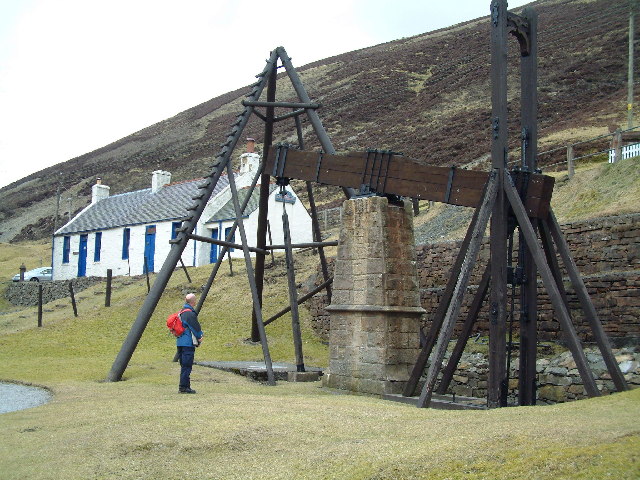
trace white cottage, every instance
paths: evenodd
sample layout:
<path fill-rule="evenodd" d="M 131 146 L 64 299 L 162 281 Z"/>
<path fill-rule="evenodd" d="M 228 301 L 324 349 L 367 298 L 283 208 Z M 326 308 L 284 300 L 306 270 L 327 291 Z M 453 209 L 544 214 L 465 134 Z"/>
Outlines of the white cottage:
<path fill-rule="evenodd" d="M 168 241 L 176 237 L 176 230 L 187 215 L 187 207 L 193 203 L 192 197 L 199 193 L 198 186 L 203 179 L 173 183 L 169 172 L 158 170 L 152 173 L 151 188 L 110 196 L 110 188 L 99 181 L 92 187 L 92 202 L 70 221 L 55 232 L 52 246 L 53 280 L 61 280 L 85 276 L 105 277 L 109 268 L 116 275 L 138 275 L 159 270 L 168 255 L 171 246 Z M 291 187 L 287 187 L 286 195 L 280 195 L 278 187 L 271 185 L 269 197 L 269 221 L 273 244 L 283 244 L 282 209 L 287 208 L 293 244 L 313 241 L 310 215 Z M 236 219 L 227 175 L 222 175 L 197 224 L 194 234 L 224 240 Z M 187 266 L 200 266 L 216 262 L 221 248 L 217 245 L 190 240 L 182 254 L 182 261 Z M 239 172 L 234 174 L 241 204 L 248 193 L 250 184 L 258 168 L 260 156 L 252 150 L 252 142 L 248 142 L 248 152 L 241 155 Z M 259 194 L 257 186 L 248 204 L 243 219 L 250 247 L 255 246 L 256 240 Z M 230 250 L 231 257 L 243 257 L 242 249 Z M 236 237 L 235 243 L 241 243 L 238 231 Z"/>

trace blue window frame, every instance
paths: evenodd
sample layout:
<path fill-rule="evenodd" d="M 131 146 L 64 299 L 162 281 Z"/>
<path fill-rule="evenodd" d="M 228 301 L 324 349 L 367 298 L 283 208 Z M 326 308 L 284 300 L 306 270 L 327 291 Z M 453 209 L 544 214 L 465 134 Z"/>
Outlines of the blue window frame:
<path fill-rule="evenodd" d="M 123 231 L 122 255 L 122 259 L 129 259 L 130 234 L 130 229 L 126 227 Z"/>
<path fill-rule="evenodd" d="M 177 232 L 176 230 L 181 227 L 182 223 L 183 222 L 172 222 L 171 233 L 171 239 L 175 239 L 177 236 Z"/>
<path fill-rule="evenodd" d="M 63 240 L 62 263 L 64 264 L 69 263 L 70 253 L 70 236 L 64 236 Z"/>
<path fill-rule="evenodd" d="M 101 246 L 102 232 L 96 232 L 95 234 L 94 251 L 94 262 L 98 262 L 100 261 L 101 253 Z"/>

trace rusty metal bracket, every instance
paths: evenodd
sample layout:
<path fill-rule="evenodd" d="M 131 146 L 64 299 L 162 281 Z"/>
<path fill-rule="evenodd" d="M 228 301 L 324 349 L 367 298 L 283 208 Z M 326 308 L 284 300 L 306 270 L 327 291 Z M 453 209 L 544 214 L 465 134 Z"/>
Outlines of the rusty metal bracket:
<path fill-rule="evenodd" d="M 517 39 L 519 43 L 521 56 L 525 57 L 530 55 L 531 51 L 531 47 L 530 36 L 531 32 L 529 20 L 507 11 L 507 31 L 513 35 Z"/>
<path fill-rule="evenodd" d="M 445 196 L 444 203 L 449 203 L 452 187 L 454 177 L 455 173 L 457 167 L 454 165 L 452 165 L 449 172 L 448 181 Z"/>
<path fill-rule="evenodd" d="M 319 176 L 324 152 L 321 150 L 320 150 L 317 161 L 316 166 L 316 177 L 315 181 L 316 183 L 320 183 L 319 180 Z"/>
<path fill-rule="evenodd" d="M 274 165 L 272 176 L 276 177 L 276 183 L 282 187 L 288 185 L 291 179 L 284 177 L 283 173 L 286 165 L 286 161 L 288 150 L 294 146 L 289 144 L 283 143 L 285 144 L 276 144 L 276 159 Z"/>

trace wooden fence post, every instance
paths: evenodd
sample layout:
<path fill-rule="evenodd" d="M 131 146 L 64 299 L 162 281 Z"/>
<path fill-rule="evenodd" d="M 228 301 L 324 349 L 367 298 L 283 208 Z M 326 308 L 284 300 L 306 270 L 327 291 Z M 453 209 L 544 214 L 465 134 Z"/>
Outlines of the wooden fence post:
<path fill-rule="evenodd" d="M 150 292 L 150 287 L 151 289 L 150 283 L 149 272 L 146 254 L 144 257 L 144 269 L 146 276 L 146 278 L 148 293 Z"/>
<path fill-rule="evenodd" d="M 111 298 L 112 280 L 112 269 L 107 269 L 107 275 L 106 292 L 105 303 L 105 307 L 110 307 Z"/>
<path fill-rule="evenodd" d="M 618 128 L 614 133 L 613 139 L 612 144 L 613 142 L 614 156 L 614 163 L 622 160 L 622 131 Z"/>
<path fill-rule="evenodd" d="M 43 287 L 40 283 L 38 286 L 38 327 L 42 327 L 43 307 Z"/>
<path fill-rule="evenodd" d="M 575 173 L 574 164 L 574 154 L 573 145 L 569 145 L 567 148 L 567 156 L 568 176 L 570 180 L 574 175 Z"/>
<path fill-rule="evenodd" d="M 74 313 L 74 316 L 76 317 L 78 316 L 77 307 L 75 299 L 72 281 L 69 281 L 69 289 L 71 301 Z"/>
<path fill-rule="evenodd" d="M 227 252 L 227 255 L 230 272 L 230 276 L 232 276 L 234 275 L 233 270 L 231 253 L 231 249 L 230 248 Z"/>

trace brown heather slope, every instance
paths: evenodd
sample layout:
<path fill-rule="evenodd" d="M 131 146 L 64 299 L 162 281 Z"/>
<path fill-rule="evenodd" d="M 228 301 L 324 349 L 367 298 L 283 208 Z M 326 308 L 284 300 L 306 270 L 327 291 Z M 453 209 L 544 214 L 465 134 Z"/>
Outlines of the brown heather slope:
<path fill-rule="evenodd" d="M 312 99 L 323 103 L 319 113 L 338 151 L 372 148 L 390 148 L 433 165 L 466 164 L 485 155 L 490 147 L 489 21 L 487 17 L 445 29 L 358 50 L 302 66 L 293 61 Z M 90 187 L 99 175 L 115 194 L 150 186 L 150 173 L 158 167 L 171 171 L 175 182 L 205 175 L 236 114 L 242 109 L 240 101 L 249 89 L 243 88 L 208 101 L 97 150 L 43 170 L 0 189 L 0 241 L 43 238 L 51 234 L 56 205 L 56 188 L 60 177 L 63 184 L 61 215 L 68 209 L 67 198 L 73 197 L 72 211 L 77 211 L 89 203 Z M 541 0 L 532 4 L 539 13 L 539 133 L 541 150 L 607 133 L 609 125 L 625 122 L 628 3 L 624 0 Z M 510 106 L 513 149 L 518 147 L 518 53 L 515 39 L 510 45 Z M 295 141 L 293 120 L 276 124 L 275 141 Z M 317 193 L 319 206 L 334 204 L 339 197 L 334 189 L 323 187 Z M 278 100 L 295 100 L 288 80 L 281 73 L 278 83 Z M 320 147 L 308 123 L 303 121 L 306 149 Z M 263 126 L 254 116 L 245 132 L 261 141 Z M 265 66 L 256 64 L 256 74 Z M 547 163 L 558 159 L 544 158 Z"/>

